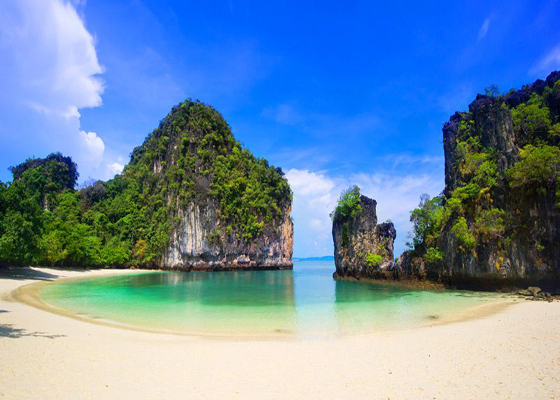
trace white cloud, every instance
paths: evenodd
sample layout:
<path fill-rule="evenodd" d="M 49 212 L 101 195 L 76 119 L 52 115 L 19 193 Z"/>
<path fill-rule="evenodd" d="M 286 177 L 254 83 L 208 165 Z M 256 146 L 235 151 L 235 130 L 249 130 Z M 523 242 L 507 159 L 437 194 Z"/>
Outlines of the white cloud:
<path fill-rule="evenodd" d="M 294 194 L 292 211 L 295 227 L 295 255 L 300 256 L 327 255 L 332 254 L 331 224 L 329 215 L 334 207 L 338 194 L 339 183 L 327 176 L 325 172 L 294 169 L 290 169 L 286 175 Z"/>
<path fill-rule="evenodd" d="M 97 164 L 101 163 L 102 158 L 104 153 L 105 147 L 103 140 L 94 132 L 79 131 L 79 134 L 82 139 L 82 147 L 84 151 L 84 157 Z"/>
<path fill-rule="evenodd" d="M 113 176 L 122 172 L 124 168 L 124 165 L 116 162 L 109 164 L 107 166 L 108 173 Z"/>
<path fill-rule="evenodd" d="M 399 244 L 404 245 L 407 233 L 411 227 L 409 219 L 410 211 L 418 205 L 421 193 L 427 193 L 432 196 L 439 194 L 443 188 L 442 180 L 436 176 L 423 173 L 400 176 L 397 174 L 375 174 L 371 175 L 365 174 L 358 174 L 351 177 L 352 182 L 360 186 L 364 195 L 373 198 L 377 201 L 377 215 L 380 222 L 390 219 L 395 224 L 398 235 Z"/>
<path fill-rule="evenodd" d="M 490 26 L 491 18 L 486 18 L 483 23 L 479 30 L 478 35 L 478 40 L 482 40 L 486 35 Z"/>
<path fill-rule="evenodd" d="M 57 0 L 18 0 L 16 3 L 4 2 L 0 9 L 2 16 L 0 27 L 1 45 L 5 59 L 12 67 L 11 86 L 15 85 L 22 90 L 20 100 L 50 113 L 54 113 L 67 118 L 77 117 L 79 108 L 96 107 L 102 104 L 103 83 L 96 75 L 104 72 L 98 61 L 93 39 L 72 4 Z"/>
<path fill-rule="evenodd" d="M 420 164 L 439 163 L 443 163 L 444 158 L 440 156 L 416 155 L 406 153 L 402 154 L 392 154 L 385 156 L 380 159 L 391 162 L 394 169 L 400 165 L 411 164 Z"/>
<path fill-rule="evenodd" d="M 397 230 L 396 255 L 404 250 L 407 235 L 411 228 L 409 219 L 410 211 L 417 206 L 421 193 L 427 193 L 431 196 L 439 194 L 443 188 L 443 175 L 440 163 L 433 166 L 435 159 L 425 156 L 408 156 L 408 161 L 415 159 L 431 164 L 431 168 L 420 170 L 416 173 L 405 174 L 401 171 L 388 173 L 362 173 L 345 176 L 332 175 L 325 171 L 316 171 L 293 169 L 289 170 L 286 175 L 294 194 L 292 214 L 295 224 L 295 232 L 294 253 L 298 256 L 315 256 L 332 254 L 333 246 L 331 233 L 332 223 L 329 215 L 335 207 L 338 197 L 343 190 L 354 184 L 360 186 L 362 194 L 377 200 L 377 214 L 379 223 L 389 219 L 394 223 Z"/>
<path fill-rule="evenodd" d="M 311 172 L 306 170 L 290 169 L 286 175 L 293 190 L 304 196 L 309 195 L 317 196 L 317 194 L 322 194 L 327 193 L 335 187 L 335 183 L 330 179 L 325 177 L 324 173 L 320 172 Z"/>
<path fill-rule="evenodd" d="M 530 70 L 530 74 L 535 75 L 541 74 L 543 73 L 547 74 L 554 70 L 560 69 L 560 44 L 550 50 L 547 54 L 542 57 Z"/>
<path fill-rule="evenodd" d="M 103 178 L 106 174 L 104 165 L 114 162 L 114 158 L 107 155 L 103 139 L 97 133 L 81 130 L 80 109 L 97 107 L 102 104 L 103 84 L 98 75 L 104 71 L 98 60 L 94 39 L 74 6 L 81 6 L 84 1 L 46 0 L 0 1 L 0 86 L 2 90 L 0 105 L 4 111 L 2 117 L 8 125 L 20 125 L 19 142 L 13 144 L 32 152 L 28 155 L 44 156 L 46 152 L 59 151 L 71 156 L 77 162 L 82 179 L 90 177 Z M 10 135 L 7 131 L 0 128 L 0 135 Z M 26 124 L 21 124 L 22 116 L 26 116 Z"/>

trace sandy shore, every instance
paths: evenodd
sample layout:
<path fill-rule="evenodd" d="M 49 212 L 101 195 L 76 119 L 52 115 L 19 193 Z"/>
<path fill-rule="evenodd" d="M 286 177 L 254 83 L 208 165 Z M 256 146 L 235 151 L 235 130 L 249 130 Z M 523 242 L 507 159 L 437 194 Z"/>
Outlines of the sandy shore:
<path fill-rule="evenodd" d="M 190 397 L 219 398 L 469 398 L 560 398 L 560 303 L 522 301 L 495 313 L 471 320 L 402 331 L 311 341 L 280 341 L 220 340 L 142 332 L 89 323 L 50 313 L 10 299 L 10 293 L 24 284 L 66 277 L 113 273 L 127 273 L 131 271 L 66 271 L 36 269 L 30 274 L 0 276 L 0 396 L 7 398 L 186 398 Z"/>

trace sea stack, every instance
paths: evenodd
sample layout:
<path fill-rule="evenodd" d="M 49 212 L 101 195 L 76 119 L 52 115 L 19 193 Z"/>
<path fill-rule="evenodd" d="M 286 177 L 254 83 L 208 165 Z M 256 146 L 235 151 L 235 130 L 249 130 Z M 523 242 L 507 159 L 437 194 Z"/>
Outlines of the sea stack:
<path fill-rule="evenodd" d="M 394 241 L 396 237 L 396 231 L 392 222 L 377 224 L 376 201 L 360 194 L 356 190 L 357 194 L 353 212 L 340 212 L 341 202 L 333 214 L 333 226 L 332 231 L 334 243 L 334 254 L 336 270 L 333 276 L 337 278 L 350 278 L 393 279 Z"/>

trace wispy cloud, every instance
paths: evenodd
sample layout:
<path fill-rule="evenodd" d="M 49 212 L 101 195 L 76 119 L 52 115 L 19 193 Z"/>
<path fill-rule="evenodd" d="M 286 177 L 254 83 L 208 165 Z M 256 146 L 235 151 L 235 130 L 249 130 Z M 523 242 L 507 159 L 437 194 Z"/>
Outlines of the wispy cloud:
<path fill-rule="evenodd" d="M 275 165 L 281 165 L 303 169 L 308 168 L 319 169 L 324 167 L 331 162 L 333 158 L 330 151 L 320 147 L 305 147 L 301 148 L 291 147 L 284 147 L 268 155 L 268 159 Z"/>
<path fill-rule="evenodd" d="M 408 164 L 412 164 L 419 165 L 417 164 L 443 163 L 443 156 L 415 155 L 407 153 L 402 154 L 390 154 L 385 156 L 380 159 L 391 164 L 393 169 L 400 166 Z"/>
<path fill-rule="evenodd" d="M 325 112 L 311 112 L 303 111 L 293 104 L 288 103 L 284 103 L 273 107 L 267 107 L 262 111 L 262 115 L 281 124 L 299 127 L 307 132 L 323 136 L 333 134 L 355 135 L 370 132 L 380 127 L 382 120 L 373 112 L 366 112 L 347 115 L 341 115 Z"/>
<path fill-rule="evenodd" d="M 551 72 L 553 70 L 560 69 L 560 45 L 557 45 L 550 50 L 530 69 L 529 73 L 532 75 L 538 75 Z"/>
<path fill-rule="evenodd" d="M 478 37 L 477 37 L 479 41 L 481 40 L 487 35 L 489 27 L 491 22 L 491 18 L 489 17 L 485 19 L 478 32 Z"/>

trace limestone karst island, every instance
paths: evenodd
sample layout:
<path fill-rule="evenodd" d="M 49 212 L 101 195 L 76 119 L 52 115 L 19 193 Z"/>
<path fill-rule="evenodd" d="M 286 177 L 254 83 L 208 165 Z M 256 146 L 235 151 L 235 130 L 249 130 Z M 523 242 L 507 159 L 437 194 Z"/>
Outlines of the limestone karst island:
<path fill-rule="evenodd" d="M 0 395 L 10 399 L 207 399 L 367 399 L 560 398 L 560 104 L 560 4 L 515 0 L 505 5 L 478 1 L 447 4 L 341 2 L 253 2 L 9 0 L 0 3 Z"/>

